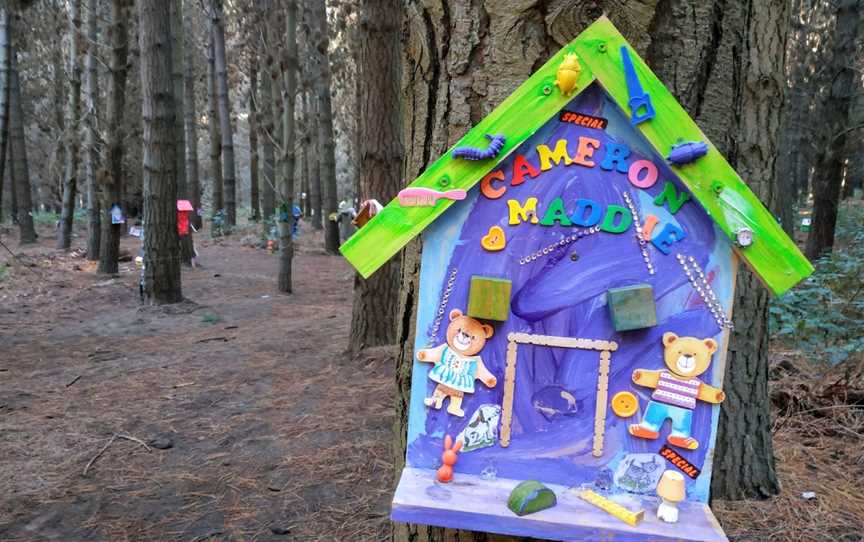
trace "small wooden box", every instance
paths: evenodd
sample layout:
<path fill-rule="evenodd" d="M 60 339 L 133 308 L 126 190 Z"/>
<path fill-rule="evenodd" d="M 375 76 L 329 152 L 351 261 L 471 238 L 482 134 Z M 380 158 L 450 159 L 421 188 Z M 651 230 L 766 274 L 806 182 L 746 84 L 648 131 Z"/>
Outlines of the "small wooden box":
<path fill-rule="evenodd" d="M 607 293 L 607 301 L 613 326 L 616 331 L 625 331 L 652 327 L 657 324 L 656 311 L 652 286 L 647 284 L 639 284 L 625 287 L 609 289 Z"/>
<path fill-rule="evenodd" d="M 499 321 L 507 321 L 510 313 L 511 286 L 511 280 L 478 276 L 472 276 L 470 285 L 467 315 L 479 319 Z"/>

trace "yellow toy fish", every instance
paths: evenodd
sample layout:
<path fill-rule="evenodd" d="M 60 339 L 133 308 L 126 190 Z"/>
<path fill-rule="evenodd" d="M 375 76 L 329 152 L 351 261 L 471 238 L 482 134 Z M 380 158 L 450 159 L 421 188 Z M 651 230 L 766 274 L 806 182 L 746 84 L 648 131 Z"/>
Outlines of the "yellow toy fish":
<path fill-rule="evenodd" d="M 576 54 L 572 53 L 566 55 L 556 73 L 556 77 L 555 84 L 565 96 L 569 96 L 577 87 L 578 78 L 581 68 Z"/>

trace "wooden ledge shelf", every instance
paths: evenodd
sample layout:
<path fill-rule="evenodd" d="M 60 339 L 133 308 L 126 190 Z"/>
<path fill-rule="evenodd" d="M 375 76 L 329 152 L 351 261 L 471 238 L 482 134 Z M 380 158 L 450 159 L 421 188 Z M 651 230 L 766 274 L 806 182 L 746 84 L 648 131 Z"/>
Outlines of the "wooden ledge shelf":
<path fill-rule="evenodd" d="M 391 520 L 404 523 L 433 524 L 455 529 L 478 530 L 510 535 L 564 541 L 603 540 L 610 541 L 669 542 L 674 541 L 729 542 L 707 504 L 684 501 L 678 505 L 683 522 L 668 524 L 658 519 L 655 515 L 659 500 L 655 497 L 626 494 L 628 500 L 620 503 L 633 510 L 645 509 L 645 519 L 634 528 L 578 498 L 579 488 L 571 488 L 549 483 L 544 484 L 555 492 L 558 503 L 555 507 L 526 516 L 518 517 L 507 508 L 507 500 L 512 490 L 521 480 L 503 479 L 485 480 L 479 476 L 457 472 L 452 483 L 442 484 L 435 482 L 435 471 L 406 467 L 403 471 L 392 503 Z"/>

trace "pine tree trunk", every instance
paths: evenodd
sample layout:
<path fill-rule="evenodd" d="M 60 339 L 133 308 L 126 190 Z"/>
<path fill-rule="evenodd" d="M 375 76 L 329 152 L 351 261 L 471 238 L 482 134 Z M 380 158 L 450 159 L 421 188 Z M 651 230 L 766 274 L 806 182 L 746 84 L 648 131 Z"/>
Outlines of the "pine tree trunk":
<path fill-rule="evenodd" d="M 828 91 L 820 111 L 819 128 L 816 146 L 821 151 L 814 166 L 813 183 L 814 206 L 811 229 L 807 240 L 806 253 L 809 258 L 814 260 L 830 252 L 833 247 L 844 164 L 844 151 L 854 94 L 860 91 L 860 74 L 856 74 L 852 60 L 856 53 L 856 42 L 860 12 L 864 7 L 861 0 L 836 0 L 836 26 L 833 36 L 833 55 L 825 75 Z"/>
<path fill-rule="evenodd" d="M 12 34 L 9 57 L 9 147 L 11 158 L 11 181 L 14 185 L 15 214 L 19 228 L 19 243 L 23 245 L 36 242 L 37 240 L 32 213 L 32 204 L 31 189 L 23 123 L 23 102 L 21 86 L 18 71 L 17 53 L 14 47 L 14 41 L 18 34 L 15 30 L 11 29 Z M 20 20 L 16 17 L 16 23 L 20 24 Z M 10 26 L 13 24 L 10 16 Z"/>
<path fill-rule="evenodd" d="M 0 224 L 3 220 L 3 204 L 2 206 L 4 182 L 7 176 L 11 178 L 6 172 L 6 163 L 9 153 L 8 149 L 9 129 L 9 102 L 10 46 L 9 9 L 3 4 L 0 8 Z M 14 185 L 10 181 L 10 187 Z"/>
<path fill-rule="evenodd" d="M 306 97 L 308 116 L 308 135 L 311 158 L 309 162 L 309 191 L 311 223 L 314 229 L 319 231 L 323 229 L 323 212 L 321 188 L 320 145 L 318 134 L 318 101 L 317 96 L 310 93 Z"/>
<path fill-rule="evenodd" d="M 795 227 L 794 205 L 798 202 L 800 182 L 795 178 L 799 170 L 796 163 L 803 158 L 802 142 L 806 139 L 803 117 L 809 113 L 811 94 L 805 87 L 805 77 L 808 48 L 806 37 L 806 28 L 802 21 L 804 5 L 804 0 L 793 0 L 791 8 L 791 25 L 786 64 L 789 74 L 789 82 L 786 86 L 786 99 L 781 122 L 783 123 L 780 136 L 780 153 L 778 157 L 778 208 L 784 229 L 791 234 Z"/>
<path fill-rule="evenodd" d="M 123 224 L 112 224 L 110 209 L 114 204 L 121 205 L 122 199 L 124 139 L 127 74 L 129 9 L 127 0 L 111 0 L 108 39 L 110 47 L 109 72 L 107 95 L 105 142 L 103 162 L 106 168 L 97 179 L 102 196 L 102 217 L 101 221 L 102 233 L 98 269 L 99 273 L 114 274 L 118 272 L 119 245 Z"/>
<path fill-rule="evenodd" d="M 285 71 L 284 75 L 285 89 L 283 120 L 283 181 L 280 187 L 279 225 L 280 237 L 280 260 L 278 280 L 278 291 L 285 293 L 292 293 L 292 260 L 294 251 L 292 233 L 294 222 L 293 212 L 295 181 L 295 109 L 297 66 L 297 44 L 296 35 L 297 5 L 295 0 L 285 0 Z"/>
<path fill-rule="evenodd" d="M 767 325 L 769 292 L 752 272 L 743 268 L 738 274 L 733 319 L 735 328 L 730 339 L 724 383 L 726 398 L 721 409 L 712 480 L 712 497 L 724 499 L 764 498 L 777 494 L 779 490 L 774 461 L 768 388 L 768 332 Z M 788 3 L 784 0 L 744 3 L 737 15 L 730 9 L 726 14 L 736 26 L 740 24 L 748 51 L 739 53 L 741 62 L 732 80 L 739 82 L 735 92 L 735 120 L 728 155 L 731 163 L 763 203 L 776 214 L 783 201 L 778 194 L 778 163 L 781 120 L 785 90 L 784 56 L 788 31 Z"/>
<path fill-rule="evenodd" d="M 233 129 L 231 119 L 231 108 L 227 75 L 227 66 L 223 4 L 222 0 L 212 0 L 211 11 L 211 22 L 213 30 L 213 38 L 215 69 L 215 80 L 218 102 L 220 129 L 222 148 L 222 158 L 223 170 L 222 174 L 225 210 L 225 224 L 230 227 L 236 225 L 236 171 L 233 140 Z"/>
<path fill-rule="evenodd" d="M 54 120 L 60 137 L 54 150 L 53 165 L 52 169 L 56 171 L 56 182 L 51 182 L 50 187 L 52 201 L 51 206 L 59 215 L 62 205 L 62 195 L 65 170 L 66 140 L 64 135 L 66 123 L 65 118 L 68 101 L 68 81 L 66 77 L 64 66 L 63 47 L 55 47 L 51 56 L 53 72 L 52 81 L 52 110 L 54 114 Z M 59 37 L 64 33 L 68 25 L 64 17 L 65 9 L 56 9 L 57 18 L 56 25 L 56 33 Z"/>
<path fill-rule="evenodd" d="M 322 210 L 325 234 L 324 242 L 325 250 L 330 254 L 337 254 L 340 241 L 338 223 L 330 218 L 338 211 L 338 199 L 335 168 L 335 144 L 333 130 L 331 95 L 331 81 L 329 61 L 329 33 L 324 0 L 310 2 L 310 19 L 313 26 L 311 46 L 318 61 L 318 73 L 314 80 L 317 97 L 318 111 L 318 154 L 320 166 L 319 170 L 323 206 Z"/>
<path fill-rule="evenodd" d="M 4 223 L 4 208 L 3 204 L 4 200 L 4 192 L 6 185 L 6 172 L 4 167 L 3 171 L 0 171 L 0 224 Z M 0 146 L 0 161 L 5 161 L 5 159 L 8 154 L 7 147 L 8 139 L 8 137 L 1 148 Z"/>
<path fill-rule="evenodd" d="M 69 77 L 70 89 L 67 114 L 68 118 L 66 129 L 66 159 L 64 175 L 61 215 L 57 237 L 57 248 L 66 250 L 70 248 L 78 181 L 79 154 L 80 148 L 79 131 L 81 92 L 81 71 L 78 50 L 80 26 L 80 12 L 81 0 L 70 0 L 69 5 Z"/>
<path fill-rule="evenodd" d="M 210 31 L 210 43 L 208 49 L 208 79 L 207 84 L 209 109 L 208 110 L 208 123 L 210 143 L 211 194 L 212 216 L 220 212 L 224 213 L 224 205 L 223 190 L 221 137 L 219 124 L 218 101 L 216 86 L 215 56 L 213 44 L 213 27 Z"/>
<path fill-rule="evenodd" d="M 184 98 L 185 94 L 184 85 L 184 48 L 183 11 L 182 0 L 170 0 L 170 23 L 172 54 L 172 84 L 174 103 L 174 133 L 177 186 L 177 198 L 186 200 L 190 199 L 186 177 L 186 155 Z M 191 229 L 188 234 L 180 236 L 180 252 L 181 262 L 185 265 L 191 265 L 194 254 L 193 238 Z"/>
<path fill-rule="evenodd" d="M 174 140 L 175 126 L 174 93 L 172 81 L 172 55 L 169 5 L 161 0 L 138 0 L 142 106 L 144 124 L 143 139 L 144 254 L 144 297 L 150 304 L 175 303 L 182 300 L 181 280 L 176 205 L 177 196 L 176 147 Z"/>
<path fill-rule="evenodd" d="M 175 115 L 174 128 L 175 155 L 178 192 L 178 199 L 188 199 L 186 175 L 186 162 L 184 98 L 185 94 L 184 85 L 184 49 L 183 9 L 182 0 L 170 0 L 170 20 L 172 55 L 172 83 Z"/>
<path fill-rule="evenodd" d="M 312 126 L 310 122 L 309 113 L 305 96 L 301 96 L 298 101 L 300 108 L 300 116 L 302 120 L 301 128 L 302 134 L 300 148 L 300 165 L 300 176 L 301 184 L 300 191 L 302 195 L 302 213 L 304 217 L 308 219 L 311 215 L 310 182 L 310 160 L 312 156 L 311 149 L 309 148 L 310 142 L 309 132 Z"/>
<path fill-rule="evenodd" d="M 257 109 L 258 97 L 258 61 L 256 56 L 251 60 L 250 73 L 249 112 L 249 144 L 250 148 L 249 152 L 250 170 L 250 220 L 255 221 L 260 220 L 259 188 L 259 176 L 258 113 Z"/>
<path fill-rule="evenodd" d="M 199 231 L 201 227 L 201 190 L 198 157 L 197 110 L 196 105 L 194 52 L 195 48 L 190 41 L 190 46 L 184 48 L 185 55 L 184 72 L 184 122 L 186 149 L 185 157 L 186 161 L 187 195 L 190 200 L 195 211 L 191 221 Z M 191 25 L 185 25 L 186 31 L 191 31 Z"/>
<path fill-rule="evenodd" d="M 87 0 L 86 38 L 85 81 L 86 108 L 85 121 L 85 146 L 86 150 L 85 173 L 87 196 L 88 220 L 88 233 L 87 258 L 91 261 L 98 261 L 101 238 L 100 204 L 95 176 L 99 165 L 99 155 L 97 131 L 99 106 L 99 94 L 97 60 L 97 49 L 99 5 L 98 0 Z"/>
<path fill-rule="evenodd" d="M 284 168 L 284 156 L 283 152 L 284 136 L 284 124 L 283 120 L 284 112 L 284 102 L 282 94 L 282 77 L 280 69 L 275 69 L 273 72 L 274 79 L 273 92 L 272 122 L 273 132 L 272 136 L 276 153 L 276 159 L 274 163 L 274 172 L 273 177 L 275 210 L 274 215 L 278 227 L 279 214 L 283 196 L 280 192 L 282 188 L 285 173 Z M 274 41 L 273 48 L 274 52 L 278 50 L 275 44 L 279 42 Z"/>
<path fill-rule="evenodd" d="M 297 91 L 295 95 L 295 139 L 296 143 L 295 164 L 295 185 L 297 188 L 295 195 L 295 202 L 299 208 L 301 217 L 305 216 L 305 191 L 304 167 L 305 151 L 304 146 L 305 142 L 306 122 L 304 110 L 302 91 L 301 92 L 302 85 L 298 80 Z M 299 61 L 300 49 L 298 43 L 298 74 L 299 72 Z"/>
<path fill-rule="evenodd" d="M 7 144 L 7 151 L 9 159 L 8 177 L 10 190 L 9 191 L 9 215 L 11 220 L 14 225 L 18 225 L 17 198 L 16 184 L 13 169 L 14 167 L 12 151 L 11 130 L 11 112 L 10 114 L 10 134 L 9 141 Z M 11 106 L 11 81 L 10 83 L 10 108 Z M 11 70 L 10 72 L 10 79 L 11 77 Z"/>
<path fill-rule="evenodd" d="M 399 15 L 400 3 L 396 0 L 361 0 L 359 10 L 358 111 L 359 171 L 358 195 L 361 202 L 371 198 L 387 203 L 396 196 L 402 184 L 401 174 L 404 152 L 401 141 L 400 112 L 398 105 L 400 76 Z M 355 277 L 350 348 L 355 352 L 365 347 L 392 344 L 395 339 L 399 284 L 399 258 L 395 257 L 368 279 L 363 279 L 358 273 Z"/>
<path fill-rule="evenodd" d="M 263 181 L 261 202 L 262 216 L 265 221 L 273 217 L 275 204 L 275 155 L 273 141 L 273 84 L 270 71 L 266 69 L 261 76 L 260 120 L 257 124 L 261 136 L 263 160 L 262 167 L 262 175 Z M 267 56 L 271 54 L 267 49 L 266 25 L 265 24 L 263 43 L 262 45 Z"/>

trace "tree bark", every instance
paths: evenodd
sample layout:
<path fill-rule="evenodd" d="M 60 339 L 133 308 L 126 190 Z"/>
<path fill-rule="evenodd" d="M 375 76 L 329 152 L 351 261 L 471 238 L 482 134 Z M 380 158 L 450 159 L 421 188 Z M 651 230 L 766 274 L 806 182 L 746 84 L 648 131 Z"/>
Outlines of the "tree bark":
<path fill-rule="evenodd" d="M 9 126 L 9 90 L 10 60 L 10 48 L 11 40 L 9 23 L 10 13 L 5 4 L 0 7 L 0 223 L 2 223 L 3 213 L 3 207 L 2 202 L 4 181 L 7 176 L 6 171 L 6 159 L 8 154 Z M 10 187 L 14 185 L 10 181 Z"/>
<path fill-rule="evenodd" d="M 177 185 L 175 131 L 174 91 L 172 83 L 172 55 L 169 4 L 160 0 L 138 0 L 142 106 L 144 124 L 143 139 L 144 254 L 144 298 L 151 304 L 174 303 L 182 300 L 180 261 L 176 211 Z"/>
<path fill-rule="evenodd" d="M 609 16 L 704 130 L 763 197 L 772 195 L 779 107 L 782 102 L 781 62 L 785 40 L 786 7 L 778 0 L 773 0 L 764 6 L 751 0 L 698 2 L 694 0 L 673 0 L 621 5 Z M 404 179 L 412 179 L 498 104 L 554 52 L 602 14 L 594 2 L 578 1 L 552 8 L 515 0 L 495 4 L 471 5 L 449 0 L 424 4 L 408 3 L 403 13 L 402 122 L 406 154 Z M 721 431 L 714 464 L 727 480 L 715 488 L 715 497 L 735 497 L 727 488 L 759 489 L 755 494 L 771 493 L 776 487 L 767 411 L 768 399 L 741 394 L 741 401 L 727 400 L 721 409 Z M 415 239 L 403 252 L 396 341 L 400 346 L 396 370 L 397 398 L 394 447 L 397 474 L 404 464 L 417 303 L 421 242 Z M 738 395 L 750 378 L 750 390 L 767 390 L 765 291 L 741 304 L 744 286 L 739 283 L 736 318 L 747 335 L 737 334 L 731 343 L 725 385 Z M 487 535 L 411 525 L 396 525 L 394 540 L 487 540 Z M 743 427 L 752 432 L 745 440 L 734 440 Z M 748 451 L 749 473 L 739 463 Z"/>
<path fill-rule="evenodd" d="M 297 4 L 295 0 L 286 0 L 285 5 L 285 71 L 284 75 L 285 89 L 283 119 L 283 134 L 284 138 L 282 158 L 283 171 L 279 215 L 280 247 L 280 260 L 278 280 L 278 291 L 285 293 L 292 293 L 292 262 L 294 249 L 293 245 L 292 232 L 295 219 L 293 213 L 295 182 L 295 110 L 297 67 L 297 43 L 296 36 Z"/>
<path fill-rule="evenodd" d="M 210 142 L 211 193 L 212 212 L 211 217 L 220 212 L 224 213 L 224 205 L 223 190 L 221 137 L 219 124 L 218 101 L 216 89 L 215 55 L 213 44 L 213 27 L 210 31 L 210 43 L 208 49 L 208 101 L 209 105 L 208 116 L 208 123 Z"/>
<path fill-rule="evenodd" d="M 768 332 L 767 325 L 769 292 L 752 272 L 743 268 L 738 274 L 733 319 L 735 327 L 730 340 L 723 388 L 727 396 L 720 413 L 712 480 L 712 497 L 725 499 L 764 498 L 777 494 L 780 490 L 775 470 L 771 431 L 770 400 L 768 393 Z M 784 200 L 778 195 L 778 163 L 781 120 L 784 98 L 785 77 L 783 63 L 788 33 L 788 3 L 784 0 L 771 0 L 762 2 L 744 3 L 737 15 L 726 13 L 735 25 L 742 23 L 744 42 L 749 49 L 741 54 L 740 70 L 732 80 L 739 82 L 735 89 L 735 123 L 727 152 L 732 165 L 764 204 L 776 214 Z"/>
<path fill-rule="evenodd" d="M 50 185 L 51 197 L 51 207 L 59 214 L 62 208 L 62 196 L 65 172 L 66 140 L 64 135 L 66 124 L 65 118 L 68 101 L 68 81 L 65 74 L 63 48 L 57 46 L 52 52 L 51 58 L 53 71 L 52 84 L 52 108 L 58 133 L 60 136 L 54 150 L 52 169 L 57 175 L 56 180 L 52 178 Z M 68 25 L 65 15 L 65 7 L 56 9 L 56 33 L 59 37 L 64 33 Z"/>
<path fill-rule="evenodd" d="M 256 56 L 251 60 L 250 71 L 249 112 L 249 143 L 250 149 L 249 153 L 250 169 L 250 219 L 254 221 L 260 220 L 259 187 L 259 176 L 258 113 L 257 109 L 258 95 L 258 61 Z"/>
<path fill-rule="evenodd" d="M 103 162 L 106 168 L 98 178 L 102 200 L 102 235 L 98 271 L 107 274 L 116 274 L 118 270 L 119 244 L 123 225 L 112 223 L 110 210 L 113 204 L 121 205 L 122 199 L 124 144 L 128 46 L 128 29 L 129 11 L 128 0 L 111 0 L 109 17 L 108 38 L 110 48 L 109 73 L 107 96 L 105 144 Z"/>
<path fill-rule="evenodd" d="M 85 131 L 85 146 L 86 150 L 85 169 L 85 177 L 87 193 L 88 223 L 87 259 L 91 261 L 98 261 L 101 240 L 100 205 L 95 176 L 99 166 L 98 129 L 99 95 L 97 59 L 97 49 L 99 5 L 98 0 L 87 0 L 86 8 L 87 12 L 86 24 L 85 91 L 86 98 Z"/>
<path fill-rule="evenodd" d="M 387 203 L 396 196 L 402 184 L 401 174 L 404 151 L 400 137 L 399 83 L 400 79 L 399 13 L 400 3 L 396 0 L 361 0 L 359 9 L 358 107 L 357 125 L 360 158 L 357 193 L 361 202 L 371 198 Z M 400 260 L 397 255 L 368 279 L 355 275 L 350 348 L 354 353 L 365 347 L 391 344 L 395 341 L 398 301 Z"/>
<path fill-rule="evenodd" d="M 11 128 L 11 112 L 10 115 L 10 134 L 9 141 L 7 144 L 7 151 L 9 159 L 8 177 L 10 189 L 9 192 L 10 197 L 9 208 L 9 214 L 13 224 L 18 225 L 17 197 L 16 184 L 13 170 L 14 166 L 12 153 Z M 10 84 L 10 108 L 11 106 L 11 82 Z M 10 72 L 10 79 L 11 77 L 11 70 Z"/>
<path fill-rule="evenodd" d="M 12 34 L 9 57 L 9 148 L 11 156 L 11 181 L 14 185 L 15 208 L 19 230 L 19 241 L 21 245 L 35 243 L 37 240 L 32 213 L 32 198 L 23 121 L 23 102 L 21 86 L 18 71 L 17 53 L 13 44 L 18 34 L 15 30 L 11 29 Z M 10 16 L 10 27 L 13 24 Z"/>
<path fill-rule="evenodd" d="M 173 134 L 175 146 L 175 165 L 177 188 L 177 199 L 190 200 L 186 175 L 185 117 L 184 108 L 184 45 L 183 12 L 182 0 L 170 0 L 170 24 L 172 55 L 172 85 L 174 101 L 174 119 Z M 185 265 L 191 265 L 194 254 L 193 239 L 191 230 L 188 234 L 179 236 L 181 262 Z"/>
<path fill-rule="evenodd" d="M 186 150 L 185 157 L 186 161 L 187 195 L 196 211 L 191 221 L 199 231 L 201 227 L 201 190 L 198 157 L 198 132 L 195 84 L 195 70 L 193 50 L 195 49 L 191 44 L 184 48 L 185 55 L 184 72 L 184 120 Z M 186 31 L 191 32 L 192 25 L 185 25 Z"/>
<path fill-rule="evenodd" d="M 57 234 L 57 249 L 70 249 L 78 180 L 79 154 L 79 133 L 81 90 L 81 70 L 78 51 L 80 26 L 80 12 L 81 0 L 70 0 L 69 5 L 69 77 L 70 89 L 67 113 L 68 117 L 66 139 L 66 158 L 63 188 L 61 217 Z"/>
<path fill-rule="evenodd" d="M 807 35 L 808 30 L 806 22 L 809 0 L 793 0 L 791 8 L 791 24 L 786 64 L 789 82 L 786 86 L 786 99 L 781 121 L 782 125 L 780 137 L 780 153 L 778 157 L 778 208 L 784 229 L 790 234 L 794 233 L 795 226 L 794 205 L 799 201 L 801 184 L 806 184 L 806 178 L 802 183 L 797 177 L 800 170 L 798 162 L 805 159 L 809 138 L 806 132 L 809 128 L 804 123 L 804 119 L 808 116 L 812 94 L 809 90 L 806 74 L 809 67 L 807 63 L 809 53 Z"/>
<path fill-rule="evenodd" d="M 325 250 L 330 254 L 337 254 L 340 241 L 338 223 L 330 218 L 338 211 L 338 199 L 335 168 L 335 144 L 334 140 L 331 95 L 331 83 L 329 59 L 329 33 L 325 1 L 310 1 L 310 19 L 313 26 L 311 45 L 318 62 L 318 73 L 314 81 L 317 96 L 318 110 L 318 145 L 323 209 L 322 210 L 325 234 L 324 239 Z"/>
<path fill-rule="evenodd" d="M 836 0 L 836 27 L 833 36 L 833 55 L 825 75 L 827 90 L 820 110 L 820 128 L 816 146 L 820 152 L 815 165 L 813 177 L 813 189 L 814 205 L 811 229 L 807 240 L 806 253 L 809 258 L 814 260 L 830 252 L 833 248 L 839 201 L 844 167 L 844 152 L 851 109 L 855 92 L 860 92 L 860 75 L 856 74 L 853 61 L 856 51 L 856 39 L 858 31 L 858 21 L 862 7 L 862 0 Z"/>
<path fill-rule="evenodd" d="M 301 95 L 298 101 L 300 112 L 299 117 L 303 120 L 300 124 L 301 135 L 299 148 L 300 154 L 300 188 L 302 203 L 302 215 L 308 219 L 311 215 L 310 182 L 310 159 L 313 155 L 309 147 L 310 143 L 309 131 L 314 125 L 310 120 L 307 102 L 305 95 Z"/>
<path fill-rule="evenodd" d="M 257 124 L 262 140 L 261 144 L 263 157 L 262 170 L 263 183 L 261 200 L 262 216 L 265 222 L 274 216 L 275 200 L 275 155 L 273 141 L 273 110 L 274 106 L 273 99 L 273 84 L 269 68 L 263 72 L 261 79 L 260 120 Z M 267 28 L 264 24 L 262 43 L 264 54 L 269 58 L 272 53 L 267 49 Z"/>
<path fill-rule="evenodd" d="M 309 171 L 309 194 L 311 213 L 311 223 L 314 229 L 319 231 L 323 229 L 323 212 L 321 188 L 320 143 L 318 135 L 318 101 L 317 96 L 310 93 L 306 97 L 307 110 L 308 114 L 307 145 L 310 150 Z"/>
<path fill-rule="evenodd" d="M 236 225 L 236 171 L 233 140 L 233 128 L 231 120 L 231 111 L 227 73 L 227 66 L 223 4 L 222 0 L 212 0 L 211 11 L 211 23 L 213 31 L 213 39 L 215 70 L 215 81 L 218 99 L 219 117 L 222 148 L 222 155 L 225 214 L 225 224 L 230 227 Z"/>
<path fill-rule="evenodd" d="M 272 136 L 276 153 L 276 159 L 274 165 L 274 178 L 273 176 L 275 210 L 274 215 L 276 221 L 277 231 L 281 204 L 284 195 L 279 193 L 284 183 L 284 125 L 283 119 L 284 115 L 284 98 L 282 94 L 282 80 L 281 69 L 276 69 L 273 73 L 274 77 L 272 119 L 273 132 Z"/>
<path fill-rule="evenodd" d="M 4 197 L 3 197 L 6 184 L 6 179 L 7 175 L 4 167 L 4 171 L 0 171 L 0 224 L 4 223 L 4 207 L 3 205 Z M 0 154 L 2 154 L 2 158 L 0 158 L 0 161 L 5 161 L 5 159 L 8 154 L 7 146 L 8 142 L 8 137 L 1 148 L 0 146 Z"/>

